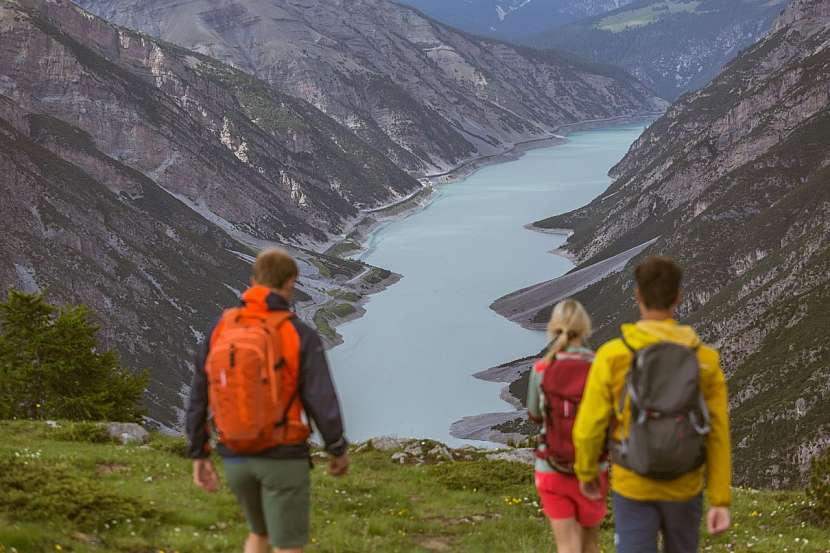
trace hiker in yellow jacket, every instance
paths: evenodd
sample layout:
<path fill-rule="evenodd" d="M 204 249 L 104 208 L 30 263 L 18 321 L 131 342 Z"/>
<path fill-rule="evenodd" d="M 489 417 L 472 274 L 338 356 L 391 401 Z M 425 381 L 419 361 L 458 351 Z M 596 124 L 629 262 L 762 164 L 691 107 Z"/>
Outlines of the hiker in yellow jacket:
<path fill-rule="evenodd" d="M 631 421 L 631 399 L 622 396 L 635 351 L 666 341 L 691 348 L 696 352 L 699 369 L 699 388 L 708 411 L 708 433 L 704 434 L 705 457 L 701 456 L 702 465 L 672 479 L 659 479 L 639 474 L 620 465 L 620 461 L 613 456 L 611 486 L 614 493 L 615 539 L 618 553 L 657 553 L 658 533 L 663 535 L 664 552 L 669 553 L 692 553 L 698 550 L 699 530 L 703 507 L 702 496 L 705 484 L 711 506 L 707 516 L 707 529 L 713 534 L 724 532 L 730 527 L 731 454 L 726 383 L 717 351 L 703 344 L 691 327 L 678 324 L 674 319 L 674 311 L 680 300 L 681 269 L 669 258 L 652 256 L 636 268 L 637 299 L 642 319 L 634 324 L 622 325 L 622 337 L 609 341 L 599 349 L 591 369 L 573 432 L 576 455 L 575 469 L 583 494 L 590 499 L 598 494 L 599 459 L 605 449 L 610 425 L 611 441 L 618 444 L 626 440 L 623 434 Z M 620 411 L 620 397 L 625 403 Z"/>

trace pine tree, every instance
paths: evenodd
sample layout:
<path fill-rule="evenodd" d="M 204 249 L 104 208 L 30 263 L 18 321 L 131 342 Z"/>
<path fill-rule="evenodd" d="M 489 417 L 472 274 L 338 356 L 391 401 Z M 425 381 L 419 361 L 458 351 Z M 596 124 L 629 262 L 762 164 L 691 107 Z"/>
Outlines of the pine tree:
<path fill-rule="evenodd" d="M 58 308 L 48 304 L 41 294 L 27 294 L 11 290 L 5 303 L 0 301 L 0 418 L 136 421 L 143 413 L 140 403 L 148 378 L 146 373 L 134 374 L 120 367 L 115 351 L 100 351 L 96 336 L 99 327 L 91 322 L 91 312 L 86 306 L 69 306 Z"/>

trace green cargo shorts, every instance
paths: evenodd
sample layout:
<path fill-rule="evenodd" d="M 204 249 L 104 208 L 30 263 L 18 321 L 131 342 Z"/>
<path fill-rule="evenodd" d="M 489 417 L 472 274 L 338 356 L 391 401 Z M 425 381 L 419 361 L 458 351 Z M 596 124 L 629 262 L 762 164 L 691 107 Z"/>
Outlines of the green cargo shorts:
<path fill-rule="evenodd" d="M 260 457 L 246 457 L 242 458 L 224 458 L 224 464 L 228 483 L 243 509 L 251 531 L 257 535 L 269 535 L 269 543 L 274 547 L 287 549 L 304 547 L 309 541 L 310 493 L 310 465 L 308 459 L 272 459 Z"/>

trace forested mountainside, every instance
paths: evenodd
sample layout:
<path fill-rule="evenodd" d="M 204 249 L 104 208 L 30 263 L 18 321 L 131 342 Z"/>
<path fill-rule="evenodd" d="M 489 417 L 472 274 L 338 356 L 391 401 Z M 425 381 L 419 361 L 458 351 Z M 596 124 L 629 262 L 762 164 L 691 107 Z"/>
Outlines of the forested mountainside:
<path fill-rule="evenodd" d="M 0 238 L 0 281 L 5 289 L 46 290 L 51 302 L 89 304 L 98 314 L 107 346 L 117 346 L 127 367 L 151 369 L 150 412 L 154 419 L 169 425 L 177 424 L 178 393 L 189 378 L 193 350 L 222 307 L 236 302 L 237 291 L 246 287 L 253 245 L 274 241 L 294 246 L 320 242 L 351 227 L 359 206 L 375 206 L 418 190 L 420 185 L 353 134 L 305 102 L 275 92 L 257 80 L 208 58 L 106 23 L 67 1 L 0 0 L 0 214 L 5 226 Z M 325 291 L 341 273 L 350 280 L 365 267 L 294 248 L 306 275 L 300 299 L 330 300 Z M 325 271 L 329 284 L 313 280 Z"/>
<path fill-rule="evenodd" d="M 442 172 L 474 157 L 504 152 L 518 142 L 547 137 L 562 124 L 663 110 L 664 104 L 637 81 L 616 68 L 578 64 L 552 53 L 543 53 L 469 36 L 433 21 L 413 9 L 383 0 L 194 0 L 172 3 L 155 0 L 80 0 L 80 4 L 104 18 L 199 51 L 260 77 L 282 92 L 305 99 L 353 131 L 401 167 L 417 174 Z"/>
<path fill-rule="evenodd" d="M 470 0 L 458 1 L 436 0 L 399 0 L 400 3 L 409 5 L 442 22 L 470 33 L 482 36 L 490 36 L 513 40 L 521 39 L 533 34 L 545 32 L 562 25 L 588 17 L 599 15 L 632 3 L 635 0 Z"/>
<path fill-rule="evenodd" d="M 616 180 L 606 192 L 583 209 L 536 223 L 537 227 L 575 229 L 566 246 L 583 269 L 656 239 L 626 265 L 591 285 L 560 289 L 560 296 L 576 293 L 593 315 L 599 328 L 597 343 L 616 334 L 619 323 L 635 318 L 631 268 L 646 255 L 661 252 L 675 256 L 687 270 L 680 317 L 698 327 L 705 339 L 720 348 L 729 383 L 734 429 L 737 481 L 742 484 L 785 486 L 799 482 L 812 456 L 830 443 L 830 345 L 827 341 L 830 315 L 830 4 L 824 0 L 796 0 L 776 22 L 770 34 L 735 60 L 706 89 L 684 96 L 633 145 L 628 155 L 611 171 Z M 550 305 L 522 322 L 539 327 L 550 314 Z M 501 307 L 519 308 L 522 294 L 532 297 L 532 288 L 508 299 Z M 550 294 L 545 304 L 558 299 Z"/>
<path fill-rule="evenodd" d="M 788 0 L 647 0 L 636 2 L 617 10 L 543 33 L 523 41 L 534 47 L 559 49 L 593 60 L 622 67 L 666 99 L 674 100 L 684 93 L 704 86 L 719 73 L 725 64 L 766 34 L 775 18 L 787 4 Z"/>

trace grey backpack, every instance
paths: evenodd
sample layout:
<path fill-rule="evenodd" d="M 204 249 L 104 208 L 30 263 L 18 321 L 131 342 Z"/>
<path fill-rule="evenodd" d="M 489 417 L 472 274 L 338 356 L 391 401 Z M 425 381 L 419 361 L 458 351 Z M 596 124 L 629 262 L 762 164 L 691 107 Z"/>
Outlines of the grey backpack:
<path fill-rule="evenodd" d="M 623 337 L 623 341 L 633 354 L 632 365 L 627 375 L 619 403 L 619 413 L 623 412 L 628 398 L 631 411 L 628 427 L 622 429 L 623 438 L 610 444 L 612 462 L 643 476 L 659 480 L 671 480 L 700 467 L 705 461 L 705 440 L 709 430 L 709 414 L 700 387 L 700 369 L 696 349 L 669 342 L 662 342 L 637 350 L 631 347 Z"/>

